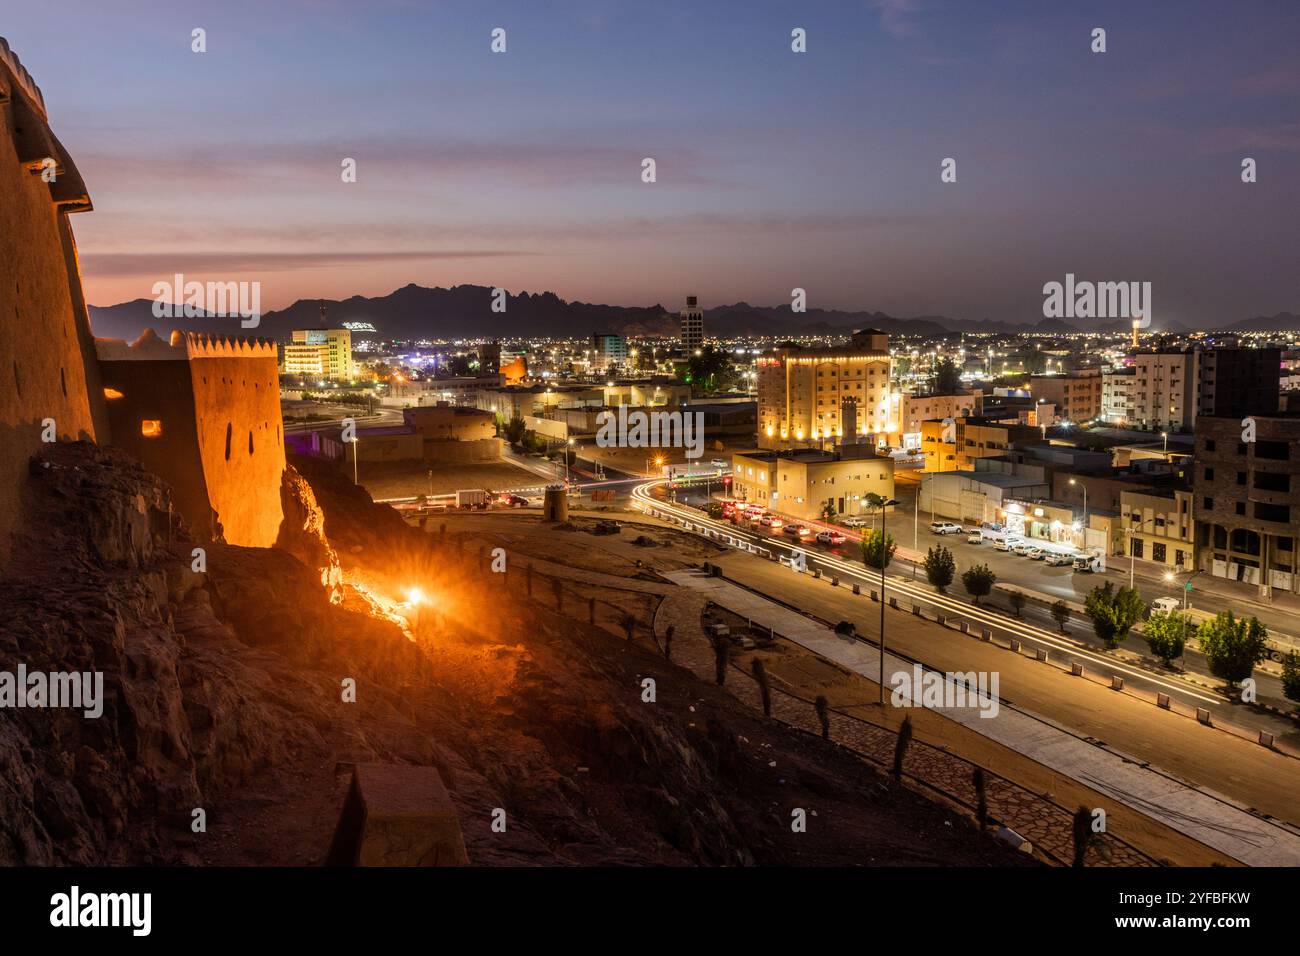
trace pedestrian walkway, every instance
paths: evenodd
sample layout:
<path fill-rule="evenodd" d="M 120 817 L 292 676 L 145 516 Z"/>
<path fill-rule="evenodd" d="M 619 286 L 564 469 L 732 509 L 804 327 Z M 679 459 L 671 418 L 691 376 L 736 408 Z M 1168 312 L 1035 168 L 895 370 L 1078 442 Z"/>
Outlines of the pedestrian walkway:
<path fill-rule="evenodd" d="M 996 719 L 982 719 L 978 708 L 932 708 L 958 724 L 1108 796 L 1112 799 L 1238 861 L 1251 866 L 1300 866 L 1300 834 L 1259 818 L 1229 802 L 1089 742 L 1035 716 L 1003 703 Z M 862 641 L 846 641 L 830 628 L 723 579 L 691 569 L 666 573 L 668 580 L 699 591 L 715 603 L 835 663 L 875 681 L 879 671 L 879 649 Z M 886 653 L 886 674 L 912 670 L 912 662 Z"/>

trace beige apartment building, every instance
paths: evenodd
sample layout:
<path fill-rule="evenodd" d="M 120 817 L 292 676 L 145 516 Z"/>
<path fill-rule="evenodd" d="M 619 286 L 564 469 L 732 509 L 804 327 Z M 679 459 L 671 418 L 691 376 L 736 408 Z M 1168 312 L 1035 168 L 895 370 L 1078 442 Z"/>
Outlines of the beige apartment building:
<path fill-rule="evenodd" d="M 901 402 L 901 429 L 902 435 L 901 448 L 920 448 L 922 437 L 922 424 L 928 420 L 968 418 L 975 412 L 981 390 L 945 395 L 922 395 L 908 394 L 903 396 Z"/>
<path fill-rule="evenodd" d="M 958 418 L 951 422 L 936 420 L 922 422 L 921 450 L 925 458 L 924 472 L 973 471 L 975 459 L 1004 456 L 1014 443 L 1034 441 L 1040 437 L 1040 431 L 1034 426 L 999 422 L 976 418 Z"/>
<path fill-rule="evenodd" d="M 876 455 L 868 446 L 848 447 L 846 451 L 861 451 L 862 457 L 805 449 L 785 451 L 763 451 L 733 455 L 732 492 L 737 499 L 758 504 L 785 515 L 806 520 L 819 519 L 829 503 L 838 515 L 866 513 L 865 496 L 872 493 L 889 498 L 894 494 L 894 463 L 892 458 Z"/>
<path fill-rule="evenodd" d="M 1140 561 L 1154 562 L 1175 573 L 1193 570 L 1194 532 L 1192 509 L 1193 493 L 1191 488 L 1181 489 L 1138 489 L 1121 491 L 1120 529 L 1127 543 L 1123 547 L 1128 554 Z"/>
<path fill-rule="evenodd" d="M 1031 377 L 1030 390 L 1033 398 L 1055 405 L 1057 416 L 1063 420 L 1076 423 L 1092 421 L 1102 415 L 1103 381 L 1100 370 L 1088 369 L 1065 375 L 1036 375 Z M 1049 424 L 1039 420 L 1038 425 Z"/>
<path fill-rule="evenodd" d="M 860 436 L 879 436 L 878 444 L 898 429 L 890 388 L 890 359 L 886 334 L 870 329 L 854 333 L 848 346 L 828 348 L 782 348 L 760 355 L 756 361 L 758 402 L 758 446 L 767 449 L 820 448 L 824 443 L 847 439 L 851 443 Z"/>

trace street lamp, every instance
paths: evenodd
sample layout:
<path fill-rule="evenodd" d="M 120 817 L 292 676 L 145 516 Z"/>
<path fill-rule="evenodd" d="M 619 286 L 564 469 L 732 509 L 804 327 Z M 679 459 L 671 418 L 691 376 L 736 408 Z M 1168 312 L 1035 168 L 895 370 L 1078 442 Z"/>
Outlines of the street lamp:
<path fill-rule="evenodd" d="M 1084 515 L 1083 524 L 1084 542 L 1086 547 L 1086 533 L 1088 525 L 1087 485 L 1080 485 L 1083 492 L 1083 499 Z M 1070 478 L 1068 483 L 1072 486 L 1078 484 L 1074 478 Z"/>
<path fill-rule="evenodd" d="M 899 504 L 897 500 L 872 493 L 868 496 L 868 504 L 873 507 L 879 507 L 881 516 L 880 544 L 881 580 L 880 600 L 879 675 L 878 685 L 879 689 L 879 704 L 884 707 L 884 666 L 886 649 L 885 628 L 885 568 L 887 564 L 886 529 L 886 512 L 888 507 Z"/>
<path fill-rule="evenodd" d="M 1161 432 L 1163 441 L 1163 451 L 1167 456 L 1168 438 L 1168 432 Z"/>

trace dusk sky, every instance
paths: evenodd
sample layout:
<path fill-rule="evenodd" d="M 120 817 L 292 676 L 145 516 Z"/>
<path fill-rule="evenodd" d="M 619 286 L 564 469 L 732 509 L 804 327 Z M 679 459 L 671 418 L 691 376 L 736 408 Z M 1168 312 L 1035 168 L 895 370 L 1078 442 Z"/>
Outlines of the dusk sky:
<path fill-rule="evenodd" d="M 828 3 L 581 2 L 445 3 L 392 0 L 225 0 L 219 3 L 72 0 L 59 4 L 7 4 L 0 29 L 44 91 L 52 123 L 87 181 L 96 211 L 74 217 L 89 302 L 100 306 L 151 294 L 152 284 L 181 271 L 188 279 L 260 280 L 266 310 L 304 298 L 381 295 L 403 285 L 484 284 L 598 302 L 676 307 L 692 292 L 707 306 L 742 300 L 762 305 L 788 303 L 793 286 L 807 289 L 809 306 L 1036 322 L 1042 317 L 1042 285 L 1072 273 L 1085 280 L 1152 282 L 1154 323 L 1219 324 L 1300 307 L 1300 2 L 1094 2 L 887 0 Z M 1090 52 L 1091 28 L 1106 28 L 1108 53 Z M 1258 161 L 1258 183 L 1241 183 L 1242 157 Z M 808 53 L 790 52 L 792 28 L 807 29 Z M 656 158 L 658 182 L 641 183 L 641 158 Z M 492 28 L 507 29 L 507 53 L 489 51 Z M 358 160 L 358 183 L 341 182 L 342 158 Z M 957 159 L 957 183 L 939 182 L 944 157 Z M 206 29 L 208 53 L 190 52 L 193 28 Z"/>

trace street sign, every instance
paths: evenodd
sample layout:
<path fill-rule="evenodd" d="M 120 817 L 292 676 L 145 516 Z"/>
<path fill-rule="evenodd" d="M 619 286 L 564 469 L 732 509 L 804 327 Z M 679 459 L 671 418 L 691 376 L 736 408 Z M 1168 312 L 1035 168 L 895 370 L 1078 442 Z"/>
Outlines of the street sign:
<path fill-rule="evenodd" d="M 1185 583 L 1184 587 L 1186 591 L 1190 592 L 1194 589 L 1191 580 Z"/>

